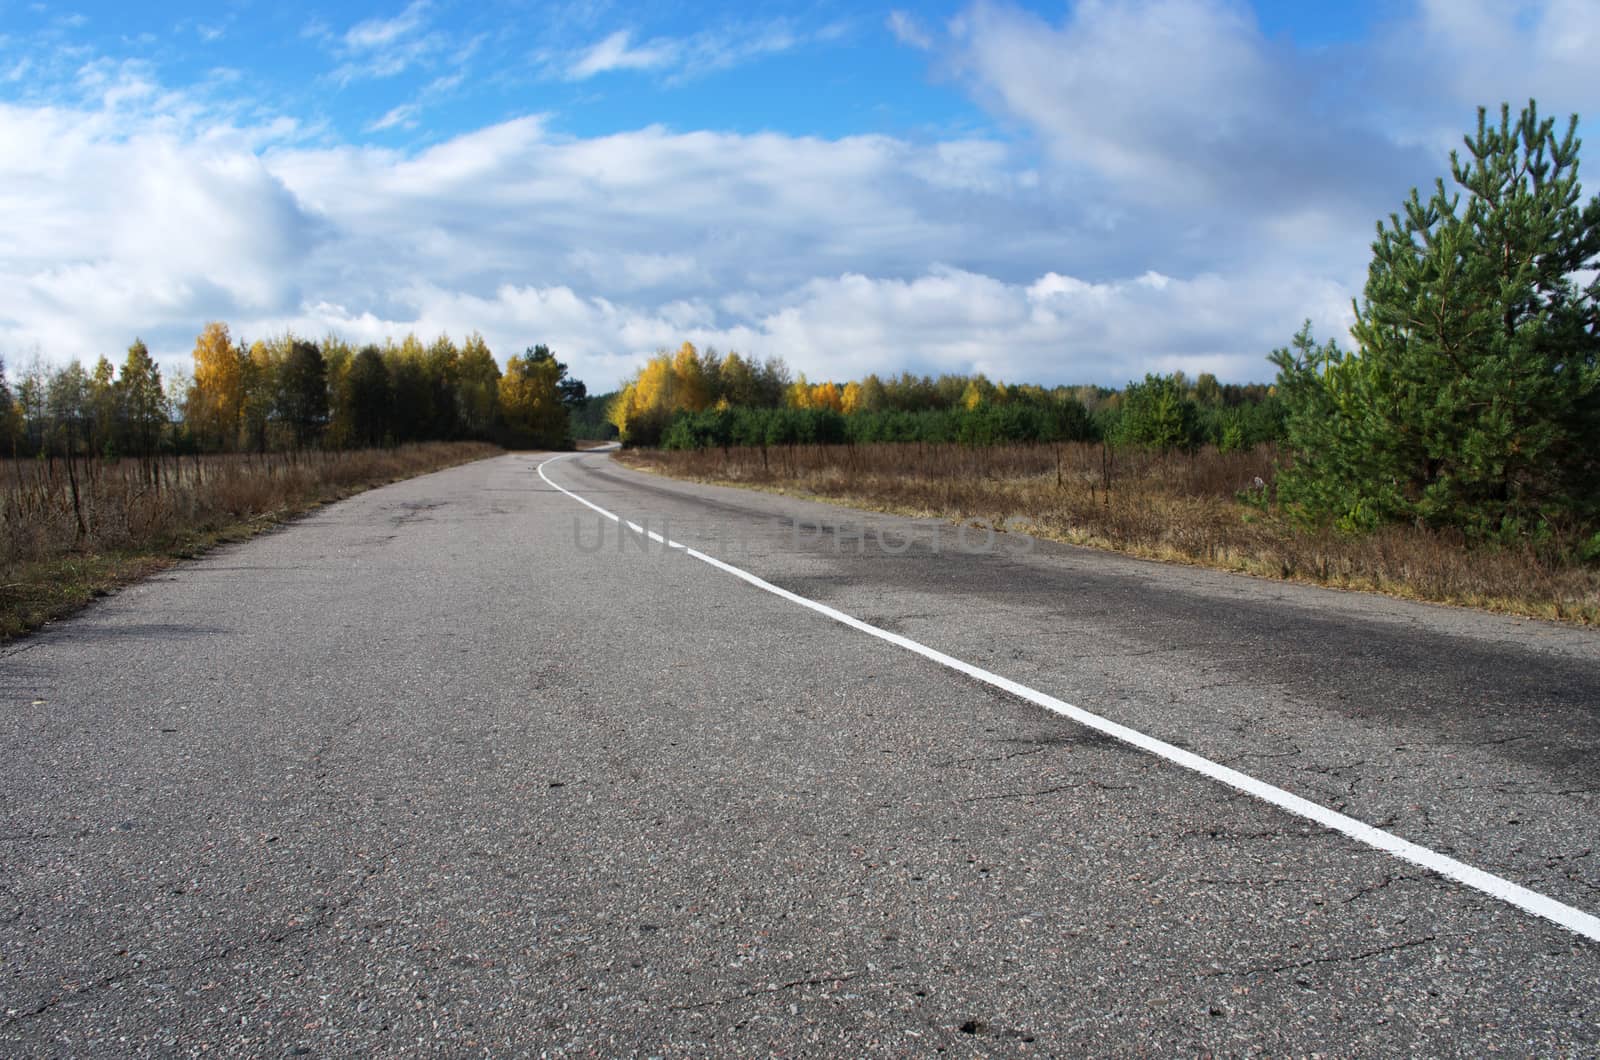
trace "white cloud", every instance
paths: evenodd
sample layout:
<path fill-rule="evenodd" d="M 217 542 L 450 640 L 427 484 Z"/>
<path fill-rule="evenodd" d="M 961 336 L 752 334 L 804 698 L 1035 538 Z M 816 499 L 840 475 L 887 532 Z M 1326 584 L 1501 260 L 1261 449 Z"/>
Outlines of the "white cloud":
<path fill-rule="evenodd" d="M 803 34 L 784 20 L 702 34 L 692 40 L 689 59 L 683 77 L 692 77 L 699 73 L 730 68 L 761 57 L 790 51 L 814 40 L 836 40 L 843 32 L 840 26 L 829 26 L 815 34 Z"/>
<path fill-rule="evenodd" d="M 633 31 L 624 29 L 612 33 L 567 60 L 559 75 L 571 81 L 583 81 L 604 73 L 627 70 L 667 72 L 671 82 L 680 82 L 818 42 L 835 42 L 848 32 L 844 24 L 829 24 L 815 30 L 803 31 L 784 18 L 761 22 L 739 23 L 712 27 L 685 37 L 657 37 L 635 44 Z"/>
<path fill-rule="evenodd" d="M 980 3 L 957 23 L 958 60 L 981 99 L 1034 132 L 1057 166 L 1086 180 L 1092 194 L 1142 209 L 1227 211 L 1257 219 L 1283 211 L 1329 213 L 1343 220 L 1369 216 L 1374 201 L 1389 201 L 1409 184 L 1423 158 L 1357 123 L 1357 115 L 1337 106 L 1326 88 L 1340 72 L 1331 57 L 1276 48 L 1264 38 L 1247 8 L 1224 0 L 1135 0 L 1125 3 L 1084 0 L 1058 26 L 1014 7 Z"/>
<path fill-rule="evenodd" d="M 675 285 L 700 285 L 706 275 L 692 255 L 685 253 L 604 253 L 588 248 L 580 248 L 569 254 L 568 259 L 575 270 L 587 277 L 596 286 L 614 290 L 631 292 Z"/>
<path fill-rule="evenodd" d="M 183 358 L 206 319 L 227 319 L 239 335 L 337 330 L 360 342 L 396 333 L 482 330 L 502 355 L 545 341 L 597 390 L 610 386 L 647 352 L 685 340 L 785 359 L 814 378 L 853 378 L 867 371 L 980 371 L 1011 381 L 1118 383 L 1152 370 L 1214 371 L 1230 380 L 1269 376 L 1264 356 L 1309 316 L 1324 337 L 1343 332 L 1366 265 L 1373 221 L 1445 166 L 1436 128 L 1462 129 L 1466 82 L 1418 87 L 1382 40 L 1314 56 L 1263 36 L 1244 8 L 1210 0 L 1082 1 L 1055 23 L 994 3 L 970 8 L 949 35 L 925 35 L 975 95 L 1038 148 L 983 136 L 915 142 L 890 136 L 813 137 L 642 128 L 594 138 L 563 135 L 541 114 L 500 121 L 411 152 L 343 143 L 287 118 L 262 117 L 249 100 L 218 107 L 167 89 L 147 66 L 73 59 L 69 100 L 0 104 L 0 230 L 19 234 L 0 248 L 0 355 L 40 346 L 48 355 L 94 357 L 142 336 L 167 358 Z M 1543 86 L 1562 112 L 1594 98 L 1579 45 L 1594 38 L 1581 4 L 1561 35 L 1550 20 L 1565 0 L 1520 15 L 1467 2 L 1408 14 L 1423 70 L 1490 61 L 1496 35 L 1515 44 L 1493 76 Z M 372 122 L 371 131 L 408 126 L 432 97 L 465 85 L 449 57 L 471 51 L 429 35 L 425 8 L 415 4 L 393 17 L 317 34 L 339 59 L 368 71 L 416 64 L 420 90 Z M 604 38 L 557 71 L 649 70 L 668 77 L 813 40 L 781 22 L 669 39 Z M 1341 99 L 1319 86 L 1358 58 L 1363 95 Z"/>
<path fill-rule="evenodd" d="M 1097 283 L 1049 272 L 1028 284 L 1012 284 L 962 270 L 938 269 L 907 281 L 852 275 L 810 282 L 787 306 L 761 320 L 752 342 L 779 351 L 827 378 L 856 378 L 865 371 L 897 372 L 909 362 L 930 371 L 981 372 L 1011 381 L 1121 382 L 1149 371 L 1212 371 L 1227 379 L 1260 378 L 1264 352 L 1282 341 L 1304 315 L 1314 316 L 1326 335 L 1347 327 L 1341 289 L 1307 279 L 1262 283 L 1263 277 L 1203 275 L 1185 280 L 1153 274 Z M 1292 309 L 1284 295 L 1298 299 Z"/>
<path fill-rule="evenodd" d="M 424 24 L 424 13 L 427 7 L 426 0 L 415 0 L 399 14 L 389 19 L 374 18 L 363 21 L 348 29 L 342 39 L 347 48 L 357 51 L 371 51 L 385 48 L 412 34 Z"/>
<path fill-rule="evenodd" d="M 644 70 L 657 69 L 673 63 L 679 55 L 679 47 L 670 42 L 662 41 L 645 43 L 636 47 L 631 45 L 631 32 L 624 30 L 614 33 L 590 47 L 570 66 L 566 75 L 569 79 L 582 80 L 604 73 L 619 70 Z"/>
<path fill-rule="evenodd" d="M 914 16 L 902 10 L 892 10 L 886 20 L 886 26 L 900 43 L 925 51 L 933 48 L 933 39 Z"/>
<path fill-rule="evenodd" d="M 404 104 L 392 108 L 383 115 L 365 127 L 365 131 L 371 133 L 397 127 L 412 128 L 416 127 L 416 117 L 420 111 L 420 107 L 415 104 Z"/>
<path fill-rule="evenodd" d="M 11 148 L 0 161 L 0 180 L 9 192 L 0 205 L 0 226 L 29 233 L 0 257 L 0 344 L 15 348 L 37 344 L 50 353 L 87 357 L 125 346 L 134 335 L 204 318 L 260 312 L 297 298 L 295 264 L 319 238 L 320 220 L 305 212 L 248 146 L 249 134 L 211 140 L 172 133 L 150 125 L 128 137 L 121 134 L 122 114 L 86 114 L 0 105 L 0 140 Z"/>
<path fill-rule="evenodd" d="M 1486 106 L 1495 115 L 1501 103 L 1510 103 L 1514 113 L 1530 98 L 1538 99 L 1542 113 L 1563 121 L 1574 112 L 1594 117 L 1600 110 L 1600 79 L 1594 78 L 1594 55 L 1600 47 L 1600 6 L 1586 0 L 1418 0 L 1415 10 L 1399 17 L 1377 39 L 1367 60 L 1387 118 L 1395 122 L 1396 135 L 1439 152 L 1461 147 L 1461 134 L 1472 121 L 1475 107 Z"/>
<path fill-rule="evenodd" d="M 334 52 L 345 60 L 332 72 L 332 79 L 342 85 L 358 80 L 391 78 L 426 63 L 449 48 L 449 40 L 444 34 L 424 32 L 427 26 L 427 0 L 415 0 L 400 13 L 390 18 L 374 18 L 357 23 L 336 39 L 320 22 L 309 25 L 304 32 L 331 45 Z"/>
<path fill-rule="evenodd" d="M 597 389 L 611 386 L 647 353 L 687 339 L 785 359 L 814 378 L 856 376 L 867 370 L 982 370 L 1007 379 L 1117 382 L 1148 368 L 1195 358 L 1229 377 L 1259 377 L 1267 344 L 1293 330 L 1313 294 L 1335 308 L 1321 317 L 1336 327 L 1344 295 L 1329 299 L 1314 276 L 1247 274 L 1147 282 L 1135 254 L 1118 273 L 1113 263 L 1127 233 L 1105 234 L 1071 211 L 1002 145 L 984 140 L 917 145 L 886 137 L 822 139 L 645 130 L 588 140 L 556 136 L 538 116 L 492 125 L 413 154 L 373 147 L 295 146 L 295 124 L 242 129 L 198 119 L 188 128 L 155 111 L 0 108 L 0 140 L 22 148 L 0 160 L 0 182 L 18 192 L 0 208 L 0 225 L 30 234 L 25 246 L 0 258 L 0 353 L 41 345 L 50 355 L 94 357 L 141 335 L 171 363 L 182 360 L 205 319 L 228 319 L 238 335 L 339 330 L 360 341 L 388 334 L 483 331 L 501 355 L 546 341 Z"/>

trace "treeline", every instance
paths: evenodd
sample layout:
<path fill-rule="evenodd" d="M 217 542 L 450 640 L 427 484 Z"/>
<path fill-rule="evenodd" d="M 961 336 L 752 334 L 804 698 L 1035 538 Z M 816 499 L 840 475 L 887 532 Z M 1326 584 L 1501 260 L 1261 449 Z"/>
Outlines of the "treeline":
<path fill-rule="evenodd" d="M 52 369 L 36 361 L 13 384 L 0 361 L 0 434 L 12 456 L 147 456 L 170 453 L 366 448 L 425 441 L 484 440 L 512 447 L 560 448 L 570 445 L 569 410 L 586 405 L 586 389 L 544 345 L 509 358 L 504 372 L 481 336 L 474 332 L 459 346 L 446 335 L 425 345 L 412 334 L 401 340 L 355 347 L 334 335 L 316 343 L 288 334 L 251 343 L 233 340 L 225 323 L 210 323 L 198 337 L 193 354 L 193 374 L 165 380 L 143 341 L 133 342 L 119 368 L 104 356 L 88 371 L 77 361 Z"/>
<path fill-rule="evenodd" d="M 569 428 L 572 438 L 580 440 L 612 440 L 618 437 L 617 428 L 610 421 L 610 407 L 619 392 L 613 391 L 608 393 L 586 396 L 584 400 L 569 407 Z"/>
<path fill-rule="evenodd" d="M 675 352 L 658 354 L 608 402 L 609 421 L 626 445 L 684 449 L 713 447 L 898 442 L 981 445 L 1098 440 L 1168 450 L 1190 450 L 1209 444 L 1225 450 L 1246 449 L 1281 438 L 1284 427 L 1283 407 L 1270 386 L 1222 384 L 1209 373 L 1191 381 L 1181 373 L 1148 377 L 1119 390 L 1090 386 L 1048 388 L 992 382 L 984 376 L 903 374 L 886 380 L 874 375 L 842 384 L 794 378 L 780 359 L 758 364 L 733 352 L 724 356 L 686 343 Z"/>

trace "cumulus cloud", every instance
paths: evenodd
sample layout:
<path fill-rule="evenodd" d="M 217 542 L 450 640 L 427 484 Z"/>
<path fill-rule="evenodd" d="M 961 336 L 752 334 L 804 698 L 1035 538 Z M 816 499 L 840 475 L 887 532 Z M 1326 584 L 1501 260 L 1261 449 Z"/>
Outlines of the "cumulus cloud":
<path fill-rule="evenodd" d="M 1218 0 L 1136 0 L 1128 4 L 1084 0 L 1059 25 L 1012 6 L 978 5 L 956 27 L 961 62 L 981 99 L 1033 130 L 1057 165 L 1085 176 L 1096 195 L 1144 210 L 1223 210 L 1247 218 L 1319 213 L 1341 221 L 1369 216 L 1373 202 L 1387 202 L 1423 169 L 1426 157 L 1363 126 L 1327 92 L 1338 72 L 1334 57 L 1290 51 L 1267 42 L 1247 8 Z"/>
<path fill-rule="evenodd" d="M 1600 84 L 1591 74 L 1593 46 L 1600 45 L 1600 7 L 1582 0 L 1419 0 L 1413 9 L 1392 14 L 1366 41 L 1313 50 L 1265 37 L 1250 8 L 1237 0 L 1080 0 L 1057 22 L 1006 3 L 981 1 L 955 21 L 950 45 L 954 62 L 980 100 L 1031 131 L 1059 168 L 1081 175 L 1091 193 L 1128 208 L 1226 211 L 1230 221 L 1272 227 L 1291 217 L 1332 229 L 1354 224 L 1366 232 L 1373 218 L 1387 213 L 1412 184 L 1430 183 L 1480 106 L 1538 98 L 1547 113 L 1593 112 L 1600 103 Z"/>
<path fill-rule="evenodd" d="M 0 202 L 0 222 L 8 231 L 29 233 L 0 256 L 0 343 L 13 348 L 36 346 L 58 354 L 89 356 L 125 346 L 135 332 L 157 333 L 176 324 L 191 329 L 196 318 L 248 314 L 269 310 L 298 297 L 297 264 L 323 235 L 322 220 L 305 210 L 241 138 L 233 145 L 194 139 L 152 127 L 124 138 L 112 117 L 0 105 L 0 141 L 11 147 L 0 160 L 0 180 L 9 192 Z"/>
<path fill-rule="evenodd" d="M 874 271 L 915 272 L 928 266 L 930 245 L 942 244 L 941 257 L 963 267 L 980 265 L 1022 275 L 1056 262 L 1049 243 L 1029 236 L 1021 200 L 1043 197 L 1009 176 L 1004 150 L 954 144 L 920 147 L 880 136 L 822 140 L 768 134 L 674 133 L 658 128 L 579 141 L 552 135 L 542 119 L 529 117 L 479 130 L 409 156 L 376 149 L 272 151 L 267 161 L 299 198 L 329 216 L 348 219 L 346 252 L 370 262 L 383 287 L 395 286 L 383 270 L 423 267 L 442 280 L 465 284 L 486 273 L 539 284 L 580 282 L 620 290 L 653 284 L 670 297 L 689 293 L 786 290 L 818 274 L 840 274 L 870 262 Z M 596 256 L 615 262 L 611 280 Z"/>
<path fill-rule="evenodd" d="M 1347 326 L 1342 288 L 1314 281 L 1204 275 L 1186 280 L 1154 274 L 1095 283 L 1049 271 L 1029 284 L 1012 284 L 962 270 L 938 268 L 907 281 L 854 275 L 809 282 L 787 306 L 761 319 L 749 342 L 786 352 L 832 378 L 854 378 L 867 369 L 896 373 L 909 360 L 933 371 L 984 372 L 994 378 L 1067 382 L 1109 379 L 1120 382 L 1148 371 L 1211 371 L 1230 379 L 1259 377 L 1262 352 L 1281 343 L 1297 312 L 1318 317 L 1325 328 Z"/>
<path fill-rule="evenodd" d="M 1382 111 L 1400 136 L 1439 152 L 1461 147 L 1460 135 L 1477 105 L 1495 111 L 1502 101 L 1517 109 L 1530 98 L 1538 99 L 1543 113 L 1563 119 L 1572 112 L 1592 116 L 1600 111 L 1600 80 L 1593 77 L 1594 56 L 1600 47 L 1600 5 L 1581 0 L 1419 0 L 1414 10 L 1396 16 L 1381 32 L 1363 58 L 1381 99 L 1390 104 Z"/>
<path fill-rule="evenodd" d="M 856 376 L 867 370 L 985 371 L 1009 379 L 1116 382 L 1160 365 L 1212 364 L 1230 378 L 1260 376 L 1259 357 L 1325 294 L 1314 282 L 1262 276 L 1171 280 L 1163 289 L 1139 280 L 1143 265 L 1106 275 L 1111 239 L 1068 208 L 1000 143 L 976 140 L 919 145 L 879 136 L 820 139 L 648 129 L 585 140 L 557 135 L 536 115 L 490 126 L 413 153 L 370 147 L 253 144 L 264 132 L 206 125 L 187 131 L 124 113 L 0 108 L 0 138 L 24 148 L 0 161 L 0 181 L 22 192 L 0 210 L 0 222 L 32 237 L 1 264 L 0 347 L 91 357 L 142 335 L 170 361 L 181 360 L 204 319 L 227 318 L 239 335 L 341 332 L 360 342 L 387 334 L 483 331 L 502 355 L 545 341 L 597 387 L 610 386 L 651 351 L 687 340 L 786 359 L 815 378 Z"/>
<path fill-rule="evenodd" d="M 926 47 L 1019 138 L 754 135 L 647 127 L 586 138 L 563 134 L 552 116 L 525 114 L 408 151 L 308 136 L 300 124 L 243 106 L 218 110 L 171 91 L 146 67 L 74 59 L 69 101 L 0 103 L 0 228 L 20 235 L 0 250 L 0 355 L 39 347 L 55 358 L 117 352 L 139 333 L 170 361 L 184 358 L 204 320 L 227 319 L 239 335 L 340 332 L 359 342 L 394 334 L 482 331 L 502 356 L 544 341 L 596 389 L 608 388 L 651 351 L 687 340 L 786 360 L 813 378 L 853 378 L 867 371 L 980 371 L 1011 381 L 1120 383 L 1148 371 L 1212 371 L 1229 380 L 1266 378 L 1265 356 L 1309 316 L 1322 336 L 1343 332 L 1368 259 L 1373 221 L 1444 168 L 1442 127 L 1458 138 L 1478 87 L 1442 75 L 1426 85 L 1391 52 L 1392 25 L 1372 41 L 1312 53 L 1264 35 L 1246 8 L 1217 0 L 1082 0 L 1055 21 L 1000 3 L 980 3 L 944 29 L 890 16 L 889 28 L 912 47 Z M 1514 100 L 1535 84 L 1547 109 L 1582 109 L 1597 92 L 1583 65 L 1596 19 L 1566 0 L 1523 11 L 1464 0 L 1423 5 L 1400 17 L 1423 71 L 1472 64 Z M 446 46 L 430 40 L 426 8 L 416 3 L 389 17 L 317 34 L 338 60 L 372 71 L 416 63 L 427 86 L 371 123 L 371 132 L 406 126 L 426 98 L 461 87 L 459 73 L 425 68 Z M 775 23 L 676 39 L 605 36 L 555 69 L 668 71 L 796 45 L 815 36 Z M 1347 67 L 1364 71 L 1359 89 L 1333 83 Z M 1516 45 L 1496 62 L 1495 38 Z"/>

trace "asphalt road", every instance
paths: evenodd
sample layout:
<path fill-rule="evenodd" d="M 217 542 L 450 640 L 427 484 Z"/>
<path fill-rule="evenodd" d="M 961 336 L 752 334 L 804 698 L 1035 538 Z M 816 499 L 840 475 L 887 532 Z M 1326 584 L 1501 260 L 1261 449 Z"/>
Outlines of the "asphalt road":
<path fill-rule="evenodd" d="M 1600 1051 L 1600 944 L 1049 713 L 616 527 L 540 480 L 532 455 L 509 455 L 368 493 L 139 585 L 0 653 L 0 1052 L 7 1055 L 706 1054 L 1079 1054 L 1592 1055 Z M 592 454 L 551 463 L 545 472 L 568 490 L 796 592 L 1592 913 L 1600 909 L 1600 637 L 1593 632 L 1123 559 L 1007 535 L 996 539 L 771 496 L 657 480 Z"/>

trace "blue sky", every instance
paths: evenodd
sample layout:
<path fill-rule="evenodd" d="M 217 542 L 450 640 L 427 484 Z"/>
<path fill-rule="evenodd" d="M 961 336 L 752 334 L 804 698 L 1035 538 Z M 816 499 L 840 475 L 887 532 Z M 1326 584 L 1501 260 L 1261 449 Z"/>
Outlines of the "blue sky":
<path fill-rule="evenodd" d="M 1479 105 L 1537 97 L 1547 113 L 1593 112 L 1600 96 L 1590 57 L 1600 51 L 1600 6 L 1585 0 L 1317 4 L 1236 0 L 1079 0 L 1075 3 L 768 4 L 453 3 L 0 3 L 0 335 L 7 363 L 117 354 L 138 334 L 176 369 L 206 320 L 225 319 L 240 337 L 338 332 L 353 340 L 480 330 L 502 357 L 539 341 L 552 345 L 595 390 L 612 386 L 652 351 L 687 340 L 785 360 L 814 379 L 894 371 L 981 371 L 1009 381 L 1121 383 L 1146 371 L 1213 371 L 1230 380 L 1267 378 L 1266 353 L 1310 317 L 1323 334 L 1342 334 L 1363 280 L 1374 221 L 1439 173 Z"/>

